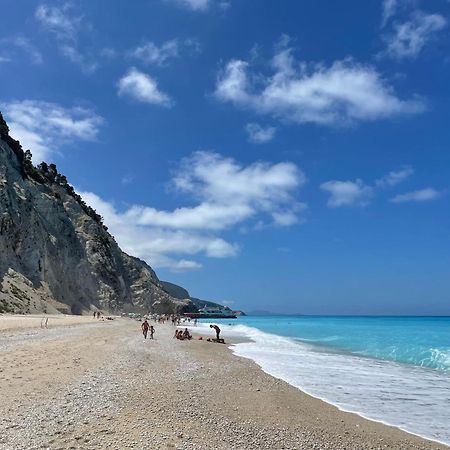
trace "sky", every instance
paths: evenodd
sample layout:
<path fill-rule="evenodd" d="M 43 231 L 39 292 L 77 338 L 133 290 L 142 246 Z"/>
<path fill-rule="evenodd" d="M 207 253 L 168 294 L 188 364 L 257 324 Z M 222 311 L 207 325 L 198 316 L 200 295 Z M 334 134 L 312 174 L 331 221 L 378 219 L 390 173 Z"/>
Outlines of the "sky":
<path fill-rule="evenodd" d="M 52 161 L 102 217 L 123 250 L 148 262 L 161 278 L 184 286 L 192 295 L 248 311 L 258 309 L 287 313 L 322 314 L 450 314 L 450 122 L 450 3 L 446 0 L 346 0 L 340 1 L 274 0 L 70 0 L 1 0 L 2 26 L 0 33 L 0 108 L 8 122 L 13 136 L 33 152 L 33 162 Z"/>

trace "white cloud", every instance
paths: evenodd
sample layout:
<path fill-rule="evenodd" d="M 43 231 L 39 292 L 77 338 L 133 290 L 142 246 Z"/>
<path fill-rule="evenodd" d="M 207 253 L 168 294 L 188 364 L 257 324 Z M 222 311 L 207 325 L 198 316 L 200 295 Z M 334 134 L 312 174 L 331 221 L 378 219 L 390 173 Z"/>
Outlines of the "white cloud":
<path fill-rule="evenodd" d="M 432 188 L 426 188 L 424 189 L 418 190 L 410 192 L 404 194 L 400 194 L 392 198 L 390 201 L 394 203 L 415 202 L 424 202 L 436 199 L 442 195 L 442 192 L 436 190 Z"/>
<path fill-rule="evenodd" d="M 268 214 L 276 224 L 285 225 L 289 214 L 293 223 L 292 215 L 304 208 L 303 204 L 296 202 L 291 192 L 305 184 L 305 176 L 293 163 L 270 164 L 259 162 L 243 167 L 234 160 L 212 152 L 197 152 L 188 158 L 184 159 L 172 182 L 176 190 L 183 192 L 196 198 L 198 202 L 196 206 L 181 207 L 171 211 L 157 210 L 151 207 L 135 206 L 130 208 L 127 213 L 128 217 L 141 225 L 152 225 L 174 229 L 221 230 L 227 229 L 262 213 Z"/>
<path fill-rule="evenodd" d="M 241 166 L 238 162 L 230 158 L 226 158 L 216 153 L 206 152 L 196 152 L 191 157 L 184 160 L 181 169 L 174 178 L 174 184 L 178 190 L 195 196 L 202 202 L 210 206 L 221 205 L 228 211 L 229 217 L 222 216 L 220 210 L 213 210 L 213 215 L 207 217 L 205 224 L 216 223 L 215 227 L 223 228 L 245 218 L 251 217 L 264 211 L 273 217 L 275 213 L 282 213 L 293 211 L 297 208 L 302 209 L 304 205 L 296 202 L 291 193 L 306 183 L 306 177 L 294 163 L 286 162 L 271 165 L 263 162 L 256 162 L 245 167 Z M 207 207 L 206 212 L 212 211 Z M 217 221 L 212 219 L 217 216 Z"/>
<path fill-rule="evenodd" d="M 226 0 L 165 0 L 168 2 L 177 4 L 182 7 L 195 11 L 205 11 L 209 9 L 213 4 L 224 10 L 228 8 L 230 4 L 230 2 Z"/>
<path fill-rule="evenodd" d="M 60 52 L 72 62 L 78 65 L 86 73 L 91 73 L 95 71 L 98 66 L 97 62 L 83 54 L 78 47 L 79 34 L 83 28 L 86 28 L 86 22 L 82 16 L 74 16 L 69 13 L 73 5 L 69 2 L 65 2 L 61 7 L 42 4 L 37 7 L 35 14 L 36 19 L 46 31 L 54 35 L 57 41 Z"/>
<path fill-rule="evenodd" d="M 150 224 L 139 224 L 134 214 L 128 214 L 128 210 L 122 213 L 118 212 L 113 204 L 105 201 L 93 193 L 87 192 L 80 193 L 84 200 L 101 214 L 105 223 L 123 250 L 132 255 L 145 260 L 154 267 L 160 267 L 169 268 L 176 271 L 197 269 L 201 267 L 200 263 L 182 256 L 203 254 L 207 257 L 214 258 L 225 258 L 237 256 L 239 248 L 236 244 L 230 243 L 219 237 L 209 232 L 191 231 L 164 228 Z"/>
<path fill-rule="evenodd" d="M 421 12 L 416 12 L 410 21 L 395 24 L 393 33 L 385 37 L 387 47 L 383 54 L 399 59 L 409 58 L 413 58 L 418 56 L 429 41 L 434 38 L 436 34 L 447 26 L 447 21 L 442 15 L 436 14 L 425 14 Z"/>
<path fill-rule="evenodd" d="M 297 215 L 297 211 L 305 209 L 306 205 L 303 205 L 298 208 L 294 210 L 292 210 L 277 212 L 272 213 L 272 216 L 275 223 L 280 226 L 290 226 L 299 223 L 299 219 Z"/>
<path fill-rule="evenodd" d="M 134 205 L 119 213 L 112 203 L 108 203 L 92 193 L 82 193 L 83 198 L 103 216 L 106 224 L 123 249 L 129 253 L 144 259 L 156 267 L 167 267 L 173 270 L 185 270 L 199 268 L 199 263 L 190 259 L 181 258 L 187 255 L 202 255 L 212 258 L 224 258 L 236 256 L 239 251 L 239 245 L 227 241 L 221 237 L 222 233 L 251 220 L 257 221 L 260 217 L 269 216 L 275 225 L 290 226 L 298 221 L 297 213 L 305 206 L 294 199 L 293 192 L 305 182 L 304 176 L 294 164 L 288 163 L 271 164 L 259 162 L 244 166 L 232 159 L 210 152 L 198 152 L 183 160 L 172 182 L 176 191 L 187 194 L 191 200 L 198 203 L 192 206 L 180 207 L 170 211 L 158 210 L 150 206 Z"/>
<path fill-rule="evenodd" d="M 413 168 L 407 166 L 397 171 L 392 171 L 383 177 L 379 179 L 377 179 L 375 183 L 377 187 L 392 187 L 402 182 L 414 174 Z"/>
<path fill-rule="evenodd" d="M 80 67 L 84 72 L 89 74 L 94 72 L 98 67 L 98 62 L 92 61 L 79 51 L 76 46 L 70 45 L 61 45 L 60 50 L 63 55 L 72 62 Z"/>
<path fill-rule="evenodd" d="M 233 60 L 227 63 L 217 80 L 215 95 L 220 101 L 233 103 L 237 107 L 249 109 L 261 114 L 267 114 L 288 121 L 298 123 L 313 123 L 323 125 L 332 125 L 388 118 L 394 116 L 417 113 L 424 110 L 424 104 L 418 99 L 403 100 L 397 97 L 393 89 L 373 67 L 356 63 L 350 59 L 335 62 L 329 67 L 322 64 L 313 65 L 296 61 L 292 55 L 292 48 L 279 48 L 272 61 L 273 72 L 272 76 L 249 75 L 249 63 L 241 60 Z"/>
<path fill-rule="evenodd" d="M 118 81 L 118 94 L 121 96 L 128 96 L 133 98 L 138 101 L 153 104 L 169 107 L 172 105 L 172 101 L 168 95 L 159 90 L 157 83 L 154 79 L 145 73 L 140 71 L 133 67 Z"/>
<path fill-rule="evenodd" d="M 190 9 L 195 10 L 206 10 L 209 6 L 211 2 L 210 0 L 173 0 L 175 1 L 179 4 Z"/>
<path fill-rule="evenodd" d="M 195 261 L 181 259 L 183 260 L 178 261 L 171 265 L 171 269 L 176 272 L 181 272 L 195 270 L 202 268 L 202 264 L 199 263 Z"/>
<path fill-rule="evenodd" d="M 69 3 L 65 3 L 62 7 L 51 6 L 44 4 L 39 5 L 36 10 L 35 15 L 36 19 L 50 32 L 55 34 L 59 39 L 64 40 L 68 39 L 73 40 L 75 39 L 81 22 L 81 17 L 72 17 L 67 13 L 70 7 Z"/>
<path fill-rule="evenodd" d="M 330 197 L 327 203 L 329 207 L 354 206 L 366 206 L 369 202 L 373 194 L 373 188 L 364 184 L 359 178 L 355 181 L 337 181 L 335 180 L 326 182 L 321 184 L 320 188 L 330 194 Z"/>
<path fill-rule="evenodd" d="M 249 141 L 255 143 L 259 144 L 264 143 L 271 141 L 274 137 L 276 132 L 276 128 L 271 126 L 264 127 L 256 123 L 248 123 L 245 128 L 248 134 Z"/>
<path fill-rule="evenodd" d="M 350 206 L 366 206 L 370 201 L 376 192 L 376 189 L 391 188 L 396 186 L 404 181 L 414 174 L 413 167 L 406 166 L 401 169 L 396 171 L 392 171 L 375 181 L 374 187 L 367 185 L 360 179 L 353 181 L 338 181 L 334 180 L 320 184 L 321 189 L 328 192 L 330 195 L 327 205 L 331 207 Z M 435 199 L 443 195 L 444 191 L 438 191 L 432 188 L 427 188 L 419 190 L 397 195 L 388 200 L 393 203 L 414 202 L 422 202 Z"/>
<path fill-rule="evenodd" d="M 154 42 L 148 41 L 139 46 L 133 50 L 129 52 L 129 55 L 133 57 L 138 59 L 145 64 L 149 65 L 153 64 L 158 65 L 164 65 L 169 59 L 179 57 L 179 49 L 180 45 L 178 40 L 175 39 L 164 42 L 159 48 Z"/>
<path fill-rule="evenodd" d="M 18 49 L 25 53 L 33 64 L 43 64 L 43 59 L 42 55 L 37 48 L 33 45 L 29 39 L 23 36 L 19 35 L 14 37 L 2 39 L 1 38 L 0 42 L 4 47 L 9 46 L 14 53 L 14 50 L 13 48 Z M 8 60 L 12 60 L 11 59 L 8 55 Z"/>
<path fill-rule="evenodd" d="M 227 228 L 249 217 L 253 214 L 253 209 L 249 206 L 245 204 L 241 204 L 225 206 L 221 204 L 207 203 L 202 203 L 194 207 L 186 207 L 178 208 L 172 211 L 163 211 L 148 207 L 136 206 L 129 210 L 127 214 L 130 218 L 142 225 L 154 224 L 156 226 L 160 226 L 177 229 L 203 229 L 218 230 Z"/>
<path fill-rule="evenodd" d="M 92 141 L 96 139 L 100 126 L 103 122 L 102 118 L 89 109 L 80 107 L 66 108 L 53 103 L 31 100 L 6 102 L 1 104 L 10 129 L 11 136 L 20 141 L 24 149 L 31 149 L 34 162 L 39 162 L 51 156 L 63 144 L 76 140 Z"/>
<path fill-rule="evenodd" d="M 382 4 L 382 26 L 385 26 L 390 19 L 394 16 L 398 7 L 399 1 L 397 0 L 384 0 Z"/>

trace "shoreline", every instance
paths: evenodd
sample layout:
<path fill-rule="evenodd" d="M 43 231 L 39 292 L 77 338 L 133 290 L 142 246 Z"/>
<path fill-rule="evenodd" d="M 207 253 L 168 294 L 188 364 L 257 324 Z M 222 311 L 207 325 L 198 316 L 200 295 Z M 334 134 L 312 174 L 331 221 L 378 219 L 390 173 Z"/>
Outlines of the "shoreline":
<path fill-rule="evenodd" d="M 233 354 L 229 346 L 197 340 L 179 341 L 172 339 L 174 326 L 155 324 L 155 341 L 143 341 L 139 322 L 120 318 L 113 321 L 98 322 L 93 326 L 60 327 L 54 330 L 40 330 L 27 341 L 0 334 L 0 338 L 14 341 L 12 346 L 0 350 L 0 356 L 4 364 L 0 371 L 0 395 L 5 399 L 0 408 L 0 450 L 26 449 L 43 445 L 47 448 L 112 449 L 152 447 L 158 449 L 202 450 L 297 449 L 348 449 L 436 450 L 450 447 L 418 437 L 394 427 L 365 419 L 354 413 L 343 412 L 336 407 L 266 373 L 253 361 Z M 13 335 L 18 338 L 25 330 L 16 330 Z"/>
<path fill-rule="evenodd" d="M 380 419 L 376 419 L 366 415 L 362 412 L 345 408 L 334 402 L 333 401 L 310 392 L 302 386 L 297 386 L 280 376 L 278 376 L 265 369 L 258 361 L 249 356 L 240 355 L 236 352 L 234 347 L 247 342 L 257 343 L 254 339 L 243 334 L 237 337 L 234 333 L 232 337 L 227 339 L 227 347 L 234 357 L 240 358 L 248 361 L 257 366 L 262 372 L 271 377 L 289 385 L 303 394 L 332 407 L 336 408 L 340 413 L 351 414 L 368 421 L 385 426 L 430 442 L 445 446 L 445 448 L 450 448 L 450 443 L 444 442 L 429 436 L 425 436 L 384 420 Z M 201 335 L 202 330 L 188 324 L 187 327 L 194 337 Z M 181 329 L 186 328 L 186 324 L 182 324 L 177 327 Z M 376 358 L 366 357 L 371 360 L 376 361 Z M 324 344 L 323 349 L 329 349 Z M 285 339 L 292 340 L 289 338 L 281 336 Z M 232 328 L 225 331 L 233 331 Z M 277 335 L 272 335 L 275 337 L 281 337 Z M 263 332 L 266 335 L 271 333 Z"/>
<path fill-rule="evenodd" d="M 281 381 L 293 387 L 305 395 L 331 406 L 335 408 L 340 412 L 347 414 L 351 414 L 371 422 L 377 423 L 384 426 L 398 430 L 421 439 L 441 445 L 450 448 L 450 444 L 442 441 L 418 434 L 391 423 L 381 420 L 374 419 L 366 416 L 362 413 L 357 411 L 348 410 L 332 402 L 332 401 L 309 392 L 303 388 L 292 385 L 287 381 L 268 372 L 253 359 L 235 354 L 230 346 L 229 348 L 235 357 L 246 359 L 257 365 L 259 369 L 269 376 Z M 240 342 L 236 342 L 238 345 Z"/>

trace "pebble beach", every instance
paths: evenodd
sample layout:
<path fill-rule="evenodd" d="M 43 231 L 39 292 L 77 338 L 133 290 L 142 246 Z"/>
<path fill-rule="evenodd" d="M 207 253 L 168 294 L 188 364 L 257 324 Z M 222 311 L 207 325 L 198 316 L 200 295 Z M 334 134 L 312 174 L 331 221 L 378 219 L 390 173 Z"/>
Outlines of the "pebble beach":
<path fill-rule="evenodd" d="M 40 327 L 40 317 L 24 317 L 0 316 L 0 449 L 177 449 L 182 450 L 311 449 L 384 449 L 401 450 L 450 448 L 340 410 L 266 374 L 252 361 L 234 356 L 228 346 L 200 340 L 180 341 L 173 339 L 174 327 L 170 324 L 155 324 L 155 340 L 143 340 L 138 321 L 122 318 L 109 321 L 58 316 L 49 318 L 48 329 Z"/>

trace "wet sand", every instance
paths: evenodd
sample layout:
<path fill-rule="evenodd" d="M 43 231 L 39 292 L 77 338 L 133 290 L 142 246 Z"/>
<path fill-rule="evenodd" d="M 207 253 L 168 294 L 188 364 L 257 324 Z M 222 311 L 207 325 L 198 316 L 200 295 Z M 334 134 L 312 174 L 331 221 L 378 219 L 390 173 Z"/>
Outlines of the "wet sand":
<path fill-rule="evenodd" d="M 173 338 L 173 326 L 156 324 L 155 340 L 144 341 L 140 332 L 140 323 L 129 319 L 100 322 L 84 317 L 79 324 L 59 322 L 62 326 L 55 326 L 49 329 L 14 327 L 6 315 L 0 318 L 0 368 L 0 449 L 124 449 L 128 448 L 141 449 L 277 449 L 443 449 L 448 447 L 421 439 L 397 429 L 363 419 L 356 415 L 342 412 L 330 405 L 307 395 L 287 384 L 264 373 L 251 361 L 234 356 L 227 346 L 198 340 L 178 341 Z"/>

